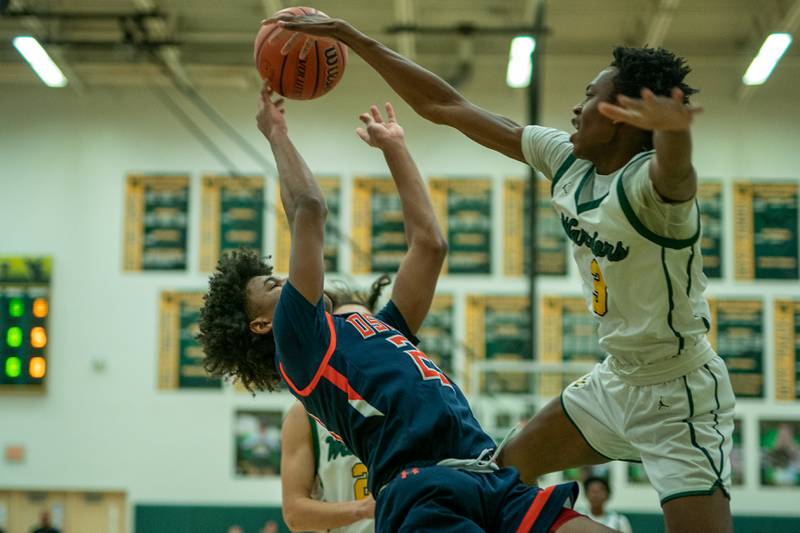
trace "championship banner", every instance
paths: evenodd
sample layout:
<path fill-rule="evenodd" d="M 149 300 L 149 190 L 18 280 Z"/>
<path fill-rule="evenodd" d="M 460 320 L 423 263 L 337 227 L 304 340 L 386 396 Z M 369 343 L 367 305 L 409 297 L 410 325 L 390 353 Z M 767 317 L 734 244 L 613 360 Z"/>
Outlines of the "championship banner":
<path fill-rule="evenodd" d="M 529 236 L 530 214 L 529 180 L 511 178 L 504 182 L 504 275 L 509 276 L 522 276 L 528 274 L 528 250 L 531 245 Z M 536 222 L 537 274 L 563 276 L 567 274 L 567 265 L 568 245 L 559 218 L 550 201 L 550 182 L 537 178 L 537 218 Z"/>
<path fill-rule="evenodd" d="M 45 391 L 48 362 L 47 351 L 49 328 L 48 324 L 50 301 L 50 284 L 52 268 L 52 257 L 5 256 L 0 258 L 0 344 L 0 392 L 31 392 L 40 393 Z"/>
<path fill-rule="evenodd" d="M 203 302 L 203 292 L 162 291 L 160 301 L 158 366 L 158 389 L 169 390 L 189 388 L 201 388 L 220 389 L 222 385 L 220 378 L 210 378 L 203 366 L 204 353 L 197 339 L 199 315 Z"/>
<path fill-rule="evenodd" d="M 430 310 L 417 335 L 421 339 L 420 348 L 444 373 L 450 376 L 454 376 L 454 360 L 455 342 L 453 329 L 454 317 L 453 297 L 449 295 L 439 295 L 434 298 Z"/>
<path fill-rule="evenodd" d="M 212 272 L 215 268 L 218 260 L 223 253 L 243 247 L 259 251 L 263 251 L 264 187 L 264 178 L 256 176 L 206 176 L 202 179 L 201 196 L 201 225 L 199 269 L 203 272 Z"/>
<path fill-rule="evenodd" d="M 544 296 L 542 300 L 542 308 L 540 317 L 538 361 L 542 363 L 553 363 L 572 362 L 595 363 L 602 361 L 605 355 L 599 344 L 597 332 L 597 321 L 588 309 L 586 300 L 581 297 Z M 539 379 L 539 394 L 546 397 L 556 397 L 565 386 L 585 372 L 576 374 L 542 373 Z"/>
<path fill-rule="evenodd" d="M 529 299 L 525 296 L 500 296 L 468 295 L 466 302 L 465 369 L 466 383 L 469 387 L 473 364 L 482 361 L 515 361 L 532 360 Z M 480 375 L 480 393 L 530 393 L 529 373 L 492 371 Z"/>
<path fill-rule="evenodd" d="M 711 325 L 708 335 L 709 340 L 716 351 L 725 362 L 729 372 L 734 392 L 737 397 L 764 398 L 764 357 L 763 302 L 759 300 L 708 299 L 711 312 Z"/>
<path fill-rule="evenodd" d="M 774 305 L 774 324 L 775 356 L 775 381 L 776 399 L 780 401 L 795 401 L 800 399 L 800 300 L 775 300 Z"/>
<path fill-rule="evenodd" d="M 456 178 L 448 178 L 432 177 L 429 182 L 429 189 L 434 211 L 449 243 L 449 250 L 442 274 L 491 274 L 492 238 L 492 183 L 490 179 Z"/>
<path fill-rule="evenodd" d="M 398 193 L 391 177 L 356 177 L 353 182 L 352 205 L 352 240 L 359 247 L 352 249 L 351 270 L 353 274 L 380 273 L 395 273 L 407 249 L 403 221 L 402 207 Z"/>
<path fill-rule="evenodd" d="M 131 175 L 127 177 L 126 191 L 123 270 L 128 271 L 163 270 L 187 270 L 189 187 L 189 177 L 171 175 L 155 176 Z"/>
<path fill-rule="evenodd" d="M 771 279 L 798 279 L 798 185 L 793 183 L 754 183 L 736 182 L 734 186 L 735 273 L 736 280 Z"/>
<path fill-rule="evenodd" d="M 320 176 L 315 178 L 325 198 L 328 211 L 326 223 L 324 242 L 324 252 L 325 272 L 334 273 L 341 271 L 339 249 L 339 244 L 343 239 L 341 221 L 341 178 L 334 176 Z M 276 246 L 273 261 L 277 272 L 286 273 L 289 269 L 289 261 L 291 246 L 291 237 L 288 224 L 282 202 L 280 200 L 280 189 L 279 185 L 276 190 Z"/>
<path fill-rule="evenodd" d="M 723 242 L 725 225 L 723 224 L 724 208 L 722 185 L 719 181 L 700 181 L 697 193 L 700 208 L 702 232 L 701 243 L 701 249 L 703 257 L 703 268 L 705 275 L 709 278 L 722 278 L 724 274 L 723 269 Z"/>

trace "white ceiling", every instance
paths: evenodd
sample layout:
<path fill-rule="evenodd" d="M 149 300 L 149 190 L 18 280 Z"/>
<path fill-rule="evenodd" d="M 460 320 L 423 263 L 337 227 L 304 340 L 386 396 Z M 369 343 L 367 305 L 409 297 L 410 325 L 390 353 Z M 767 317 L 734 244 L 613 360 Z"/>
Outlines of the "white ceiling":
<path fill-rule="evenodd" d="M 33 34 L 49 44 L 49 50 L 81 85 L 119 85 L 140 83 L 159 74 L 151 56 L 140 47 L 149 42 L 174 71 L 196 85 L 221 84 L 248 86 L 256 81 L 252 64 L 252 43 L 261 19 L 290 3 L 284 0 L 10 0 L 9 16 L 0 16 L 0 83 L 39 83 L 11 45 L 11 39 L 18 34 Z M 547 0 L 545 24 L 548 31 L 545 43 L 547 55 L 606 55 L 614 44 L 661 45 L 693 58 L 745 59 L 752 56 L 768 32 L 789 31 L 796 36 L 800 27 L 800 0 Z M 459 53 L 476 61 L 506 61 L 512 28 L 532 25 L 537 0 L 307 0 L 307 4 L 334 16 L 347 19 L 357 27 L 435 70 L 449 68 Z M 433 31 L 399 35 L 388 30 L 396 24 L 416 25 Z M 452 28 L 471 25 L 479 30 L 466 38 Z M 792 46 L 785 61 L 799 61 L 800 46 Z M 142 19 L 137 27 L 136 14 L 158 13 Z M 34 16 L 17 16 L 26 11 Z"/>

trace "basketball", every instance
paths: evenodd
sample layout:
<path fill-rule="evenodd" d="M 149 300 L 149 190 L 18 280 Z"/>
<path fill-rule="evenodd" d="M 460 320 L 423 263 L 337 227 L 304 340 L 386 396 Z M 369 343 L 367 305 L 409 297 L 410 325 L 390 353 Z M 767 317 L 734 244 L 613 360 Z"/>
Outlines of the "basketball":
<path fill-rule="evenodd" d="M 276 24 L 264 24 L 260 29 L 255 39 L 254 54 L 255 63 L 262 79 L 267 80 L 274 91 L 287 98 L 298 100 L 305 100 L 317 98 L 332 90 L 342 78 L 347 60 L 347 47 L 337 40 L 326 38 L 316 38 L 313 45 L 304 59 L 300 57 L 306 40 L 303 36 L 295 41 L 285 56 L 280 51 L 295 32 L 282 28 Z M 302 15 L 318 14 L 325 15 L 321 11 L 306 7 L 290 7 L 277 12 L 273 17 L 281 14 Z"/>

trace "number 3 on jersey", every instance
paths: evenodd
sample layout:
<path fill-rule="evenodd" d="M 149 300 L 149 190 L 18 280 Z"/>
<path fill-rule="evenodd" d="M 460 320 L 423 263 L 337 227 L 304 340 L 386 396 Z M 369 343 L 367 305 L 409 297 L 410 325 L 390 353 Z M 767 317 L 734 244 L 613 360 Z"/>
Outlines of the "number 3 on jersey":
<path fill-rule="evenodd" d="M 599 316 L 604 316 L 607 312 L 607 289 L 603 275 L 599 265 L 596 259 L 593 259 L 591 265 L 591 273 L 593 280 L 593 298 L 592 307 L 595 314 Z"/>

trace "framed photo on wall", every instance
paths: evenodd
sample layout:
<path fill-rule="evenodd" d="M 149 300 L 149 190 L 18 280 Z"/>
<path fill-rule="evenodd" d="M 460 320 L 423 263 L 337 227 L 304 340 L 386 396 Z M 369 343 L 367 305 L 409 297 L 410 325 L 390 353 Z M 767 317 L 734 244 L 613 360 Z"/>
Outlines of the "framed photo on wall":
<path fill-rule="evenodd" d="M 235 441 L 235 471 L 237 476 L 250 477 L 276 476 L 280 474 L 281 441 L 280 437 L 282 420 L 282 412 L 275 410 L 238 410 L 235 415 L 234 437 Z"/>
<path fill-rule="evenodd" d="M 760 420 L 759 427 L 761 486 L 800 487 L 800 420 Z"/>

